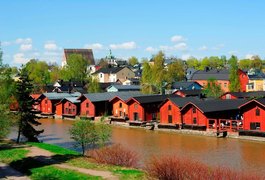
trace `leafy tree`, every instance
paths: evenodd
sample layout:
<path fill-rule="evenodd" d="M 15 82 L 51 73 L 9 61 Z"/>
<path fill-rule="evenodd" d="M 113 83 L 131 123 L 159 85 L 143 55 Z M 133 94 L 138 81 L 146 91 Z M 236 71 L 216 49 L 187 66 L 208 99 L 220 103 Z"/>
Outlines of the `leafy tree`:
<path fill-rule="evenodd" d="M 251 57 L 254 59 L 251 61 L 251 66 L 252 68 L 261 70 L 262 68 L 262 60 L 258 57 L 260 56 L 255 56 Z"/>
<path fill-rule="evenodd" d="M 223 92 L 220 85 L 219 85 L 215 79 L 211 78 L 209 79 L 208 79 L 206 87 L 204 87 L 203 92 L 203 94 L 207 95 L 205 96 L 208 97 L 219 98 L 223 93 Z"/>
<path fill-rule="evenodd" d="M 59 67 L 57 66 L 59 65 L 52 65 L 54 66 L 49 66 L 50 75 L 50 79 L 51 83 L 58 81 L 59 79 L 63 79 L 60 77 L 60 71 L 61 71 Z"/>
<path fill-rule="evenodd" d="M 202 59 L 201 64 L 199 70 L 203 70 L 207 67 L 210 67 L 210 62 L 208 57 L 206 57 Z"/>
<path fill-rule="evenodd" d="M 240 60 L 238 65 L 240 69 L 250 69 L 251 67 L 251 60 L 249 59 L 244 59 Z"/>
<path fill-rule="evenodd" d="M 91 76 L 88 80 L 88 92 L 91 93 L 96 93 L 101 91 L 98 79 L 97 78 L 93 78 Z"/>
<path fill-rule="evenodd" d="M 161 51 L 159 52 L 158 53 L 158 54 L 153 57 L 154 61 L 154 65 L 152 67 L 152 81 L 155 87 L 159 90 L 161 90 L 162 86 L 163 86 L 163 82 L 165 79 L 165 75 L 164 62 L 165 56 L 163 52 Z"/>
<path fill-rule="evenodd" d="M 89 64 L 88 60 L 83 58 L 82 55 L 78 54 L 71 54 L 67 60 L 67 65 L 62 69 L 61 74 L 62 79 L 67 80 L 75 80 L 84 82 L 87 78 L 88 72 L 88 68 Z"/>
<path fill-rule="evenodd" d="M 32 85 L 30 80 L 29 79 L 28 74 L 25 68 L 24 67 L 21 71 L 19 81 L 17 81 L 16 86 L 16 98 L 19 105 L 19 111 L 18 109 L 19 117 L 19 124 L 17 142 L 18 143 L 20 142 L 20 138 L 21 134 L 26 137 L 28 141 L 33 142 L 38 142 L 38 140 L 37 136 L 45 130 L 35 130 L 33 126 L 37 126 L 41 124 L 41 123 L 36 120 L 37 118 L 33 112 L 32 110 L 32 106 L 34 102 L 34 101 L 30 96 L 31 92 L 32 94 L 33 85 Z"/>
<path fill-rule="evenodd" d="M 109 126 L 101 122 L 99 123 L 92 123 L 91 121 L 85 120 L 77 120 L 70 129 L 69 131 L 72 139 L 74 139 L 76 143 L 75 144 L 76 148 L 77 147 L 81 146 L 83 154 L 84 155 L 87 148 L 92 147 L 92 148 L 96 146 L 97 145 L 101 146 L 105 144 L 109 139 L 111 135 L 111 130 Z"/>
<path fill-rule="evenodd" d="M 38 92 L 43 92 L 43 89 L 46 84 L 50 83 L 50 74 L 48 64 L 44 61 L 40 61 L 33 59 L 31 59 L 24 67 L 29 74 L 29 79 L 31 79 L 34 85 L 34 92 L 40 93 Z"/>
<path fill-rule="evenodd" d="M 130 57 L 128 61 L 129 61 L 129 65 L 133 66 L 139 63 L 137 58 L 135 56 L 131 56 L 133 57 Z"/>
<path fill-rule="evenodd" d="M 190 57 L 189 60 L 188 58 L 186 62 L 189 69 L 190 68 L 199 69 L 200 65 L 200 62 L 198 61 L 199 60 L 194 57 Z"/>
<path fill-rule="evenodd" d="M 143 68 L 141 82 L 141 89 L 142 93 L 147 94 L 152 94 L 153 92 L 153 88 L 152 90 L 153 85 L 152 80 L 152 70 L 150 64 L 149 65 L 148 61 L 144 61 L 143 64 Z"/>
<path fill-rule="evenodd" d="M 107 59 L 101 58 L 98 64 L 101 68 L 107 68 L 109 64 L 108 63 Z"/>
<path fill-rule="evenodd" d="M 184 79 L 185 75 L 184 66 L 182 61 L 180 60 L 174 60 L 176 61 L 172 61 L 174 62 L 168 65 L 167 73 L 166 71 L 165 75 L 165 80 L 168 82 L 166 83 L 171 83 L 175 81 L 180 81 Z"/>
<path fill-rule="evenodd" d="M 229 78 L 230 82 L 229 87 L 230 92 L 239 92 L 241 88 L 240 87 L 240 82 L 238 72 L 239 68 L 238 67 L 238 60 L 236 56 L 231 56 L 231 58 L 229 60 L 230 69 L 229 72 Z"/>

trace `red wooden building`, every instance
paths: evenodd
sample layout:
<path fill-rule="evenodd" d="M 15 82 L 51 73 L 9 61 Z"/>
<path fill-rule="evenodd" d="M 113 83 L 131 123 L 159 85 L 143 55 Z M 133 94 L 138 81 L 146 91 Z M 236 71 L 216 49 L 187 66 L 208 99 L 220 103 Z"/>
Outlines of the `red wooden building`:
<path fill-rule="evenodd" d="M 112 113 L 113 117 L 121 118 L 123 119 L 127 119 L 128 117 L 128 104 L 127 106 L 126 102 L 129 98 L 134 97 L 142 96 L 144 95 L 139 92 L 128 92 L 125 94 L 121 94 L 116 96 L 109 101 L 112 105 Z"/>
<path fill-rule="evenodd" d="M 41 114 L 46 115 L 54 115 L 56 112 L 56 104 L 60 102 L 63 99 L 69 97 L 77 97 L 81 95 L 81 94 L 77 92 L 75 93 L 62 93 L 52 92 L 50 93 L 44 93 L 37 99 L 40 103 L 40 106 Z"/>
<path fill-rule="evenodd" d="M 160 105 L 160 124 L 175 124 L 179 125 L 182 124 L 182 121 L 180 109 L 185 105 L 190 102 L 196 101 L 200 101 L 199 100 L 198 98 L 189 97 L 185 98 L 177 97 L 171 97 L 169 98 L 168 98 L 163 102 Z"/>
<path fill-rule="evenodd" d="M 247 102 L 239 107 L 241 112 L 243 115 L 243 130 L 256 131 L 261 131 L 265 132 L 265 98 L 258 98 L 260 99 L 255 99 Z"/>
<path fill-rule="evenodd" d="M 238 99 L 234 100 L 214 100 L 198 101 L 190 102 L 184 106 L 181 110 L 183 125 L 184 128 L 193 129 L 205 130 L 209 128 L 215 127 L 215 128 L 219 126 L 220 121 L 228 122 L 227 123 L 226 125 L 232 128 L 229 123 L 233 123 L 232 122 L 233 119 L 234 121 L 239 114 L 239 109 L 238 107 L 246 102 L 246 100 Z"/>
<path fill-rule="evenodd" d="M 228 92 L 223 94 L 220 98 L 223 99 L 245 99 L 254 98 L 261 97 L 265 97 L 265 91 L 254 91 L 250 92 Z"/>
<path fill-rule="evenodd" d="M 134 121 L 146 121 L 157 120 L 159 117 L 159 106 L 163 101 L 169 97 L 173 97 L 173 96 L 177 97 L 177 95 L 150 95 L 146 96 L 143 96 L 130 98 L 126 103 L 127 103 L 129 111 L 129 120 Z"/>
<path fill-rule="evenodd" d="M 172 94 L 174 94 L 178 95 L 182 97 L 197 97 L 201 98 L 203 96 L 202 94 L 202 90 L 200 89 L 201 90 L 195 89 L 197 90 L 177 90 Z"/>
<path fill-rule="evenodd" d="M 78 114 L 79 116 L 80 110 L 80 100 L 78 100 L 78 97 L 68 97 L 63 99 L 58 103 L 56 105 L 56 114 L 57 116 L 61 116 L 62 118 L 66 117 L 75 118 Z"/>

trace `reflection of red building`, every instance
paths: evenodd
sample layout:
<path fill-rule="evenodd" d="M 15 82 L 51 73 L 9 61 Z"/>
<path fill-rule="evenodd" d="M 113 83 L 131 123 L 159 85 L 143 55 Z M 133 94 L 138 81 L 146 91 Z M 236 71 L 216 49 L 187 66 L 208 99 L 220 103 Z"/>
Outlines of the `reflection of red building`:
<path fill-rule="evenodd" d="M 30 96 L 33 98 L 34 102 L 33 106 L 33 110 L 37 112 L 40 112 L 40 101 L 39 103 L 38 98 L 42 95 L 40 94 L 31 94 Z"/>
<path fill-rule="evenodd" d="M 189 102 L 198 101 L 199 101 L 199 99 L 190 97 L 191 98 L 170 97 L 172 98 L 167 98 L 164 102 L 160 104 L 160 124 L 178 124 L 180 125 L 182 123 L 181 118 L 181 114 L 180 110 L 183 106 Z"/>
<path fill-rule="evenodd" d="M 240 110 L 243 115 L 243 130 L 260 131 L 261 131 L 265 132 L 265 98 L 258 98 L 260 99 L 256 99 L 249 101 L 246 103 L 240 106 Z"/>
<path fill-rule="evenodd" d="M 127 102 L 128 107 L 129 111 L 129 119 L 131 120 L 138 121 L 147 121 L 156 120 L 159 116 L 158 117 L 159 111 L 159 104 L 161 104 L 166 98 L 175 96 L 176 97 L 178 96 L 176 95 L 150 95 L 148 96 L 143 96 L 130 98 Z"/>
<path fill-rule="evenodd" d="M 193 129 L 194 127 L 200 129 L 206 130 L 206 127 L 209 127 L 208 120 L 213 119 L 230 119 L 228 120 L 236 119 L 236 117 L 239 113 L 239 106 L 246 102 L 246 100 L 206 100 L 208 101 L 203 101 L 199 102 L 199 101 L 190 102 L 184 106 L 181 110 L 184 127 L 191 128 Z"/>
<path fill-rule="evenodd" d="M 13 95 L 10 99 L 10 103 L 9 107 L 10 111 L 18 111 L 19 107 L 19 105 L 15 97 Z"/>
<path fill-rule="evenodd" d="M 74 117 L 78 115 L 79 115 L 80 109 L 80 100 L 77 100 L 77 97 L 67 97 L 69 98 L 65 98 L 61 100 L 57 105 L 56 103 L 56 115 L 64 117 Z"/>

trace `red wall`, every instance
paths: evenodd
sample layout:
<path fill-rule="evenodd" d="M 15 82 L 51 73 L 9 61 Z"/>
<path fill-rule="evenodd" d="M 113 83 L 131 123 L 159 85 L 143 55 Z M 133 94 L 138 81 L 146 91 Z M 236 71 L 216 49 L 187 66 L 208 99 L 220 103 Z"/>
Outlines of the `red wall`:
<path fill-rule="evenodd" d="M 72 103 L 68 101 L 63 101 L 63 114 L 73 115 L 77 115 L 77 110 L 78 112 L 77 105 Z"/>
<path fill-rule="evenodd" d="M 178 95 L 182 97 L 186 97 L 186 94 L 182 93 L 184 92 L 177 91 L 173 94 Z"/>
<path fill-rule="evenodd" d="M 56 115 L 62 116 L 63 112 L 63 105 L 64 104 L 60 103 L 56 105 Z"/>
<path fill-rule="evenodd" d="M 230 82 L 227 80 L 215 80 L 218 82 L 216 83 L 220 85 L 222 90 L 225 92 L 229 92 L 229 86 Z M 207 84 L 207 80 L 194 80 L 202 86 L 205 87 Z"/>
<path fill-rule="evenodd" d="M 80 108 L 81 108 L 80 113 L 81 116 L 91 117 L 95 117 L 96 116 L 95 111 L 95 107 L 93 103 L 89 100 L 87 99 L 83 99 L 85 100 L 81 101 Z M 87 108 L 87 104 L 88 102 L 88 106 Z"/>
<path fill-rule="evenodd" d="M 247 104 L 241 108 L 241 113 L 243 113 L 243 129 L 246 130 L 250 130 L 250 123 L 253 122 L 259 122 L 260 124 L 260 131 L 265 131 L 265 107 L 264 107 L 259 104 L 255 102 L 250 102 L 252 103 Z M 260 110 L 260 116 L 256 116 L 256 108 L 259 108 Z"/>
<path fill-rule="evenodd" d="M 237 99 L 238 99 L 238 98 L 234 96 L 229 93 L 227 93 L 223 95 L 222 94 L 221 99 L 227 99 L 229 98 L 227 98 L 227 95 L 230 95 L 230 98 L 229 99 Z"/>
<path fill-rule="evenodd" d="M 127 116 L 128 116 L 128 106 L 125 102 L 120 99 L 116 99 L 112 101 L 113 110 L 112 113 L 113 116 L 120 117 L 120 111 L 122 115 L 122 117 Z M 122 106 L 120 108 L 120 104 L 121 102 Z"/>
<path fill-rule="evenodd" d="M 144 110 L 142 106 L 136 102 L 131 103 L 129 106 L 128 104 L 129 115 L 128 113 L 129 117 L 129 120 L 132 120 L 133 122 L 134 118 L 134 113 L 138 113 L 139 119 L 137 119 L 143 121 L 145 120 L 144 115 Z M 135 107 L 136 106 L 138 107 Z"/>
<path fill-rule="evenodd" d="M 168 121 L 168 115 L 172 115 L 172 124 L 181 124 L 181 115 L 179 107 L 178 107 L 173 103 L 171 101 L 167 100 L 167 102 L 163 104 L 160 108 L 160 123 L 162 124 L 166 124 L 170 123 Z M 171 105 L 171 110 L 168 110 L 168 106 Z"/>
<path fill-rule="evenodd" d="M 53 113 L 52 103 L 46 96 L 45 98 L 41 100 L 40 104 L 41 112 L 45 114 L 49 114 Z"/>
<path fill-rule="evenodd" d="M 190 104 L 186 107 L 185 108 L 182 112 L 183 122 L 186 124 L 193 125 L 193 117 L 194 118 L 198 119 L 197 120 L 197 124 L 194 124 L 194 125 L 207 126 L 207 118 L 199 109 L 194 106 Z M 193 107 L 197 108 L 196 109 L 196 113 L 193 113 Z"/>
<path fill-rule="evenodd" d="M 249 79 L 246 73 L 241 70 L 240 69 L 238 73 L 241 87 L 241 91 L 244 92 L 246 92 L 246 86 L 248 83 Z"/>

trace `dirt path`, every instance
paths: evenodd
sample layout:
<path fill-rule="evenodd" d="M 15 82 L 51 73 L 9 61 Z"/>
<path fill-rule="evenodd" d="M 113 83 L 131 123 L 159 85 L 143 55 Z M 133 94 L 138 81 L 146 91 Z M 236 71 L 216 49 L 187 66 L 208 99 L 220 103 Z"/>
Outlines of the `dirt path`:
<path fill-rule="evenodd" d="M 112 180 L 116 180 L 120 179 L 118 177 L 113 175 L 111 172 L 107 171 L 96 170 L 83 168 L 76 167 L 69 165 L 65 163 L 59 163 L 52 159 L 52 157 L 54 154 L 46 150 L 36 147 L 27 147 L 26 150 L 27 148 L 30 152 L 27 155 L 27 157 L 31 157 L 36 159 L 45 163 L 51 164 L 54 166 L 65 169 L 68 169 L 80 172 L 81 173 L 94 176 L 99 176 L 103 178 L 104 179 Z"/>

